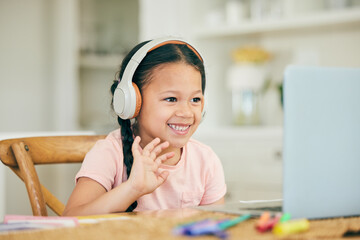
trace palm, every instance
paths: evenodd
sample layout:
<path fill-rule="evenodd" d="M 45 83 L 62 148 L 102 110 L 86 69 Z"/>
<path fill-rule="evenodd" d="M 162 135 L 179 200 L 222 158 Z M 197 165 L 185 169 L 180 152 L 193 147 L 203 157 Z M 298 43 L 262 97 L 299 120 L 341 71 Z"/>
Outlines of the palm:
<path fill-rule="evenodd" d="M 170 144 L 166 142 L 160 144 L 160 140 L 157 138 L 152 141 L 142 149 L 139 144 L 140 140 L 140 137 L 136 137 L 133 144 L 132 149 L 134 160 L 129 179 L 131 182 L 134 189 L 138 191 L 143 195 L 152 192 L 163 183 L 166 179 L 168 175 L 167 171 L 159 172 L 159 165 L 164 161 L 172 157 L 174 153 L 169 153 L 162 155 L 158 157 L 158 154 Z"/>

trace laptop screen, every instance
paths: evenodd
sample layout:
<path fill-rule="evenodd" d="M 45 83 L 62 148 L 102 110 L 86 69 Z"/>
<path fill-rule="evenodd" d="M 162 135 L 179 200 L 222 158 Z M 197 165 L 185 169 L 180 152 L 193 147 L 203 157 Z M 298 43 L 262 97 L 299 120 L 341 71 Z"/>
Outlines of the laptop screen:
<path fill-rule="evenodd" d="M 283 206 L 283 211 L 291 213 L 293 217 L 319 218 L 330 217 L 360 215 L 360 69 L 314 67 L 290 66 L 285 70 L 284 86 L 284 127 Z"/>

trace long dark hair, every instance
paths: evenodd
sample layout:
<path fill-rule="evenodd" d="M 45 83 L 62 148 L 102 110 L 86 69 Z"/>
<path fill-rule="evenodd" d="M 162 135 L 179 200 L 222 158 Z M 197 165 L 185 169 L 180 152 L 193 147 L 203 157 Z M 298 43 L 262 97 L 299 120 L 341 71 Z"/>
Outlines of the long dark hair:
<path fill-rule="evenodd" d="M 202 92 L 204 95 L 205 89 L 205 81 L 206 83 L 204 66 L 202 61 L 187 45 L 179 44 L 166 44 L 148 52 L 137 68 L 132 79 L 134 83 L 136 83 L 141 93 L 143 88 L 150 80 L 153 69 L 161 64 L 168 63 L 183 62 L 192 66 L 200 72 L 202 81 Z M 128 178 L 130 174 L 133 162 L 133 157 L 131 149 L 134 140 L 133 136 L 133 132 L 130 120 L 124 120 L 119 117 L 117 117 L 118 122 L 121 127 L 121 136 L 123 148 L 124 159 L 124 163 L 126 167 L 126 171 Z M 136 46 L 126 55 L 121 64 L 120 68 L 119 75 L 112 85 L 111 89 L 112 97 L 118 84 L 121 80 L 125 69 L 132 56 L 145 44 L 150 41 L 145 41 Z M 129 206 L 129 208 L 125 211 L 132 212 L 137 206 L 137 200 Z"/>

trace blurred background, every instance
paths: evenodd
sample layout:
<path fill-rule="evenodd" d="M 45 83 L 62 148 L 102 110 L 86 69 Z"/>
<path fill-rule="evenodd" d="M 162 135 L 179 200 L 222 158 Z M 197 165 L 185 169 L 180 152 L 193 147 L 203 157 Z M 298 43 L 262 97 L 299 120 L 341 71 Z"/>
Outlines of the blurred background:
<path fill-rule="evenodd" d="M 290 64 L 338 67 L 360 67 L 360 1 L 352 0 L 195 0 L 0 0 L 0 7 L 0 139 L 23 136 L 42 135 L 107 133 L 117 127 L 115 114 L 110 109 L 111 96 L 109 90 L 124 55 L 139 42 L 157 37 L 170 35 L 188 40 L 199 50 L 205 60 L 207 79 L 206 96 L 207 114 L 194 137 L 213 147 L 223 163 L 228 188 L 227 201 L 281 198 L 282 174 L 282 85 L 284 68 Z M 0 217 L 6 214 L 32 214 L 25 187 L 9 169 L 0 165 Z M 38 167 L 40 178 L 65 204 L 74 186 L 74 177 L 80 165 L 64 166 Z"/>

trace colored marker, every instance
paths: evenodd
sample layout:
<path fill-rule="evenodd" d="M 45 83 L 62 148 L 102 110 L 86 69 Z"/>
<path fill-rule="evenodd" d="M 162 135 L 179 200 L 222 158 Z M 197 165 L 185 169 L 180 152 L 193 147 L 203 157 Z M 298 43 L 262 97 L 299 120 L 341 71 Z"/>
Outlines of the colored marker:
<path fill-rule="evenodd" d="M 218 226 L 218 224 L 227 221 L 227 219 L 218 220 L 210 219 L 206 219 L 201 221 L 196 222 L 192 222 L 185 224 L 180 225 L 176 227 L 172 232 L 176 235 L 183 235 L 194 236 L 206 234 L 216 234 L 220 232 L 221 231 Z"/>
<path fill-rule="evenodd" d="M 219 220 L 207 219 L 197 222 L 192 222 L 185 224 L 180 225 L 176 227 L 173 231 L 173 233 L 177 235 L 196 236 L 208 234 L 212 234 L 217 236 L 223 239 L 227 237 L 227 233 L 224 230 L 237 224 L 250 218 L 252 216 L 249 214 L 247 215 L 243 215 L 237 218 L 233 219 L 225 219 Z"/>
<path fill-rule="evenodd" d="M 269 212 L 265 211 L 267 212 L 263 212 L 260 217 L 257 223 L 257 227 L 258 226 L 264 225 L 267 221 L 268 222 L 270 218 L 271 217 Z"/>
<path fill-rule="evenodd" d="M 246 220 L 250 218 L 251 216 L 250 214 L 246 214 L 241 216 L 240 217 L 223 222 L 218 224 L 219 229 L 224 230 L 237 224 Z"/>
<path fill-rule="evenodd" d="M 292 220 L 285 222 L 276 224 L 273 229 L 273 233 L 278 236 L 282 236 L 292 234 L 301 232 L 305 231 L 309 229 L 310 225 L 309 221 L 306 219 L 299 219 L 297 220 Z"/>
<path fill-rule="evenodd" d="M 184 231 L 184 235 L 193 236 L 201 235 L 206 234 L 212 234 L 218 231 L 219 231 L 217 224 L 215 221 L 208 221 L 201 224 L 198 224 L 191 226 Z"/>
<path fill-rule="evenodd" d="M 291 215 L 289 213 L 285 213 L 281 216 L 280 221 L 281 223 L 285 222 L 291 219 Z"/>
<path fill-rule="evenodd" d="M 191 228 L 195 226 L 198 226 L 206 223 L 209 222 L 209 219 L 207 219 L 200 221 L 196 222 L 196 221 L 191 222 L 179 225 L 176 227 L 175 228 L 173 231 L 174 234 L 179 235 L 184 234 L 184 232 Z"/>
<path fill-rule="evenodd" d="M 265 222 L 261 222 L 256 225 L 256 229 L 261 232 L 269 231 L 270 230 L 280 221 L 281 215 L 282 214 L 278 214 L 274 217 L 269 219 Z"/>

